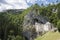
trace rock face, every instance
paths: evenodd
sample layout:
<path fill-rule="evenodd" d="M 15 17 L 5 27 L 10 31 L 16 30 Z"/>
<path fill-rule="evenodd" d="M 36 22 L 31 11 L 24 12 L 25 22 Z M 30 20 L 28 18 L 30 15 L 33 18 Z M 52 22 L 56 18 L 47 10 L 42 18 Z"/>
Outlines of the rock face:
<path fill-rule="evenodd" d="M 39 10 L 37 9 L 31 9 L 33 10 L 24 17 L 23 28 L 23 36 L 24 36 L 29 40 L 30 40 L 34 39 L 37 35 L 41 35 L 48 31 L 49 31 L 54 28 L 50 22 L 49 22 L 47 18 L 40 15 L 39 14 Z"/>

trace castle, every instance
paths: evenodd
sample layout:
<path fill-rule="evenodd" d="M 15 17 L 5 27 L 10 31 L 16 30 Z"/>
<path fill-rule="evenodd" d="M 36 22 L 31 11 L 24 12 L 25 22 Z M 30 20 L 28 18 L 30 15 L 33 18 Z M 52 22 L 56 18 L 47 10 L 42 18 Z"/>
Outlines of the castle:
<path fill-rule="evenodd" d="M 45 34 L 44 33 L 49 31 L 53 29 L 54 27 L 49 21 L 47 17 L 44 17 L 39 14 L 39 11 L 37 7 L 36 9 L 32 9 L 24 18 L 23 27 L 23 36 L 27 37 L 26 38 L 26 40 L 35 40 L 33 39 L 39 35 Z"/>

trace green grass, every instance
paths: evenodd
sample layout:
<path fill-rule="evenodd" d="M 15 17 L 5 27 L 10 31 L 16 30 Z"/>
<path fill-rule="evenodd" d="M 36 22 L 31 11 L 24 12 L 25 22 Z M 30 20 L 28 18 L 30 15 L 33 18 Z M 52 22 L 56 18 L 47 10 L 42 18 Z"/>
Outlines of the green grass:
<path fill-rule="evenodd" d="M 41 37 L 38 37 L 34 40 L 60 40 L 60 33 L 58 32 L 49 32 L 45 34 Z"/>

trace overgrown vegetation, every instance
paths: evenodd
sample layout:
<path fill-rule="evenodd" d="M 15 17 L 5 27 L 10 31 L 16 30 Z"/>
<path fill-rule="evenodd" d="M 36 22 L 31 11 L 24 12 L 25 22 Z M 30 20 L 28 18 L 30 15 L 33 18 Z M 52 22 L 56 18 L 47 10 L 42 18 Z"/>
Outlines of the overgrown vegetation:
<path fill-rule="evenodd" d="M 59 3 L 55 5 L 54 4 L 52 5 L 44 6 L 40 6 L 36 4 L 31 6 L 31 7 L 27 9 L 20 13 L 16 14 L 11 13 L 7 12 L 4 12 L 0 13 L 0 39 L 5 40 L 25 40 L 22 35 L 22 31 L 23 25 L 24 16 L 30 12 L 34 7 L 34 9 L 38 8 L 39 10 L 40 15 L 41 15 L 48 18 L 50 22 L 54 24 L 55 26 L 56 27 L 57 27 L 60 32 L 60 3 Z"/>

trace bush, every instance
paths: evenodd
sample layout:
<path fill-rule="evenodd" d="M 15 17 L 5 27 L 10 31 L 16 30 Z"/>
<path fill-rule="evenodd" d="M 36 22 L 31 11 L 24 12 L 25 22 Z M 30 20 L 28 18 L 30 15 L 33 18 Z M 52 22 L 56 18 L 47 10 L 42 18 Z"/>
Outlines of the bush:
<path fill-rule="evenodd" d="M 60 33 L 60 19 L 57 23 L 58 30 Z"/>
<path fill-rule="evenodd" d="M 14 40 L 22 40 L 24 39 L 20 36 L 18 34 Z"/>

